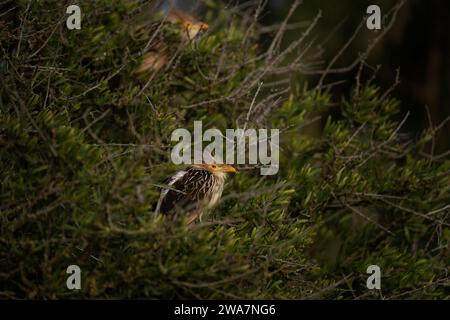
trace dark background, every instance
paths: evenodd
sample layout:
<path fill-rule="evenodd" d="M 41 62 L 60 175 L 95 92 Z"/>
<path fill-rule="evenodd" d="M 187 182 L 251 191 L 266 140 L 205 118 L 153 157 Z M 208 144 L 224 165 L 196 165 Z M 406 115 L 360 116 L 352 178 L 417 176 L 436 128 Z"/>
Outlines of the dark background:
<path fill-rule="evenodd" d="M 374 83 L 384 91 L 392 87 L 396 82 L 396 74 L 399 69 L 399 82 L 391 94 L 401 101 L 403 113 L 409 111 L 410 115 L 402 130 L 416 136 L 426 128 L 439 126 L 450 114 L 450 19 L 448 2 L 443 0 L 408 0 L 401 9 L 393 26 L 382 40 L 377 45 L 369 56 L 362 80 L 372 78 L 375 74 Z M 392 0 L 375 1 L 327 0 L 304 0 L 292 16 L 290 23 L 303 26 L 289 31 L 284 40 L 285 45 L 298 38 L 320 10 L 323 15 L 313 32 L 316 39 L 325 41 L 318 47 L 325 66 L 351 37 L 361 20 L 366 14 L 366 8 L 374 3 L 380 7 L 382 16 L 388 12 L 398 1 Z M 260 21 L 262 25 L 272 25 L 281 22 L 288 12 L 293 0 L 267 0 Z M 367 30 L 364 25 L 362 30 L 336 63 L 335 67 L 345 66 L 362 52 L 375 31 Z M 352 89 L 357 70 L 353 70 L 349 73 L 327 76 L 327 82 L 349 80 L 332 88 L 332 93 L 338 98 Z M 434 150 L 428 151 L 438 155 L 450 149 L 450 124 L 444 124 L 436 134 Z M 194 11 L 209 1 L 188 0 L 178 0 L 175 5 L 183 10 Z M 237 1 L 243 8 L 254 6 L 255 1 Z M 305 79 L 313 83 L 319 76 L 309 76 Z M 269 43 L 271 34 L 267 34 L 267 39 L 261 39 L 261 43 Z M 236 3 L 236 1 L 222 1 L 230 6 Z"/>
<path fill-rule="evenodd" d="M 430 122 L 436 127 L 450 115 L 450 22 L 448 1 L 438 0 L 425 1 L 420 0 L 409 0 L 404 4 L 392 28 L 369 56 L 368 62 L 373 68 L 380 64 L 380 68 L 376 75 L 375 82 L 385 91 L 395 83 L 396 72 L 399 68 L 400 82 L 393 92 L 394 96 L 401 100 L 404 111 L 410 111 L 410 118 L 406 125 L 406 130 L 416 133 L 430 126 Z M 323 53 L 325 60 L 329 61 L 353 33 L 369 5 L 376 4 L 380 6 L 382 14 L 392 8 L 396 1 L 391 0 L 377 1 L 357 1 L 344 0 L 339 2 L 327 0 L 310 1 L 306 0 L 297 10 L 294 20 L 301 21 L 311 19 L 318 11 L 322 9 L 322 18 L 316 30 L 320 37 L 325 37 L 342 21 L 344 22 L 338 32 L 334 33 L 324 47 Z M 279 1 L 271 0 L 266 8 L 267 14 L 263 22 L 269 24 L 275 20 L 282 19 L 292 1 Z M 437 134 L 435 153 L 442 153 L 450 148 L 450 127 L 447 123 Z M 367 42 L 367 38 L 362 34 L 350 46 L 341 59 L 343 65 L 363 50 Z M 337 90 L 350 90 L 351 82 L 345 87 L 340 86 Z M 352 78 L 356 71 L 345 75 Z M 430 119 L 426 113 L 429 108 Z M 367 72 L 365 76 L 373 76 Z"/>

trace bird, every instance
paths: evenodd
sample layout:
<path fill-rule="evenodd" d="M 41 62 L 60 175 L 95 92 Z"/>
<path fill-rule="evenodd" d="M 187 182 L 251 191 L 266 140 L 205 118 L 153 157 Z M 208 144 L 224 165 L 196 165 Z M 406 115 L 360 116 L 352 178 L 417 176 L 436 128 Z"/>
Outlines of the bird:
<path fill-rule="evenodd" d="M 238 173 L 237 169 L 231 165 L 212 162 L 210 163 L 193 164 L 185 170 L 180 170 L 166 180 L 167 188 L 162 189 L 155 213 L 171 214 L 177 217 L 184 215 L 187 217 L 187 223 L 190 224 L 197 220 L 202 221 L 203 215 L 217 205 L 221 197 L 223 191 L 226 178 L 229 173 Z"/>
<path fill-rule="evenodd" d="M 177 24 L 182 26 L 184 31 L 183 34 L 184 39 L 188 40 L 192 40 L 198 36 L 203 32 L 209 29 L 209 25 L 201 21 L 199 21 L 190 14 L 184 11 L 178 10 L 171 10 L 168 15 L 167 20 L 172 23 Z"/>
<path fill-rule="evenodd" d="M 159 32 L 160 28 L 162 23 L 169 23 L 177 26 L 181 28 L 181 40 L 186 43 L 190 42 L 199 36 L 210 27 L 205 23 L 198 20 L 188 13 L 177 9 L 172 9 L 167 14 L 166 18 L 153 24 L 148 28 L 142 27 L 137 30 L 137 34 L 148 34 L 153 37 L 152 33 Z M 155 71 L 159 70 L 169 62 L 171 55 L 175 49 L 168 46 L 165 40 L 160 33 L 158 38 L 152 46 L 142 57 L 141 62 L 134 74 L 139 75 L 151 70 Z"/>

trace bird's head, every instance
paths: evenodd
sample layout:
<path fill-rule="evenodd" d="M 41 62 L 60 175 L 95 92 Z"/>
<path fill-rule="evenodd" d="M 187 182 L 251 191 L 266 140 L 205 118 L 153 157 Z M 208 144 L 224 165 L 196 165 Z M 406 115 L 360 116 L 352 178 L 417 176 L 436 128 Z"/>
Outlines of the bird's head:
<path fill-rule="evenodd" d="M 177 10 L 173 10 L 169 12 L 168 19 L 170 22 L 181 25 L 184 29 L 189 40 L 192 40 L 202 33 L 206 31 L 210 27 L 206 23 L 199 21 L 191 15 L 189 13 Z"/>
<path fill-rule="evenodd" d="M 229 173 L 238 173 L 238 170 L 234 166 L 226 164 L 222 164 L 212 163 L 211 164 L 203 163 L 204 164 L 200 164 L 194 165 L 194 166 L 200 169 L 206 170 L 216 175 L 221 175 Z"/>
<path fill-rule="evenodd" d="M 236 167 L 232 165 L 228 164 L 224 164 L 221 156 L 213 156 L 210 152 L 205 150 L 201 153 L 202 159 L 202 163 L 193 163 L 193 167 L 203 170 L 207 170 L 216 176 L 216 177 L 225 178 L 227 173 L 239 173 Z M 199 156 L 201 155 L 196 155 Z"/>
<path fill-rule="evenodd" d="M 208 24 L 201 22 L 194 22 L 188 21 L 183 24 L 183 25 L 185 29 L 190 40 L 194 39 L 196 37 L 204 32 L 209 28 Z"/>

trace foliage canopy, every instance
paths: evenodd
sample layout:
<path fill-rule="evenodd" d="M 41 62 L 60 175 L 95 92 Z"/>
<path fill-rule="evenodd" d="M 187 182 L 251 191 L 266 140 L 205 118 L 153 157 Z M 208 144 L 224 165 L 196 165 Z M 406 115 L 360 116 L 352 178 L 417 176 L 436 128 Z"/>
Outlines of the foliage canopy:
<path fill-rule="evenodd" d="M 0 109 L 0 298 L 296 298 L 448 298 L 448 266 L 450 182 L 450 162 L 423 153 L 437 131 L 431 128 L 418 137 L 410 137 L 401 130 L 407 116 L 399 114 L 400 103 L 370 83 L 355 82 L 354 89 L 336 104 L 327 88 L 309 88 L 298 72 L 296 56 L 308 51 L 307 30 L 300 40 L 282 50 L 277 32 L 271 45 L 263 49 L 258 43 L 260 26 L 252 18 L 217 4 L 209 4 L 205 21 L 214 21 L 206 35 L 190 43 L 183 42 L 178 26 L 168 24 L 159 30 L 173 53 L 171 64 L 158 72 L 137 76 L 133 73 L 152 34 L 136 37 L 135 16 L 142 12 L 141 0 L 82 1 L 83 19 L 81 30 L 67 31 L 63 14 L 68 4 L 63 1 L 19 1 L 1 18 Z M 185 223 L 174 224 L 169 217 L 151 215 L 163 179 L 178 168 L 169 162 L 170 132 L 179 127 L 191 128 L 194 120 L 202 120 L 207 128 L 261 127 L 281 129 L 281 158 L 279 175 L 261 178 L 258 168 L 244 168 L 239 176 L 228 181 L 222 203 L 207 220 L 190 228 Z M 78 264 L 82 270 L 83 285 L 80 291 L 68 291 L 65 285 L 67 265 Z M 378 264 L 382 271 L 382 290 L 374 293 L 366 289 L 366 266 Z M 320 135 L 309 134 L 308 128 L 322 121 L 323 129 Z"/>

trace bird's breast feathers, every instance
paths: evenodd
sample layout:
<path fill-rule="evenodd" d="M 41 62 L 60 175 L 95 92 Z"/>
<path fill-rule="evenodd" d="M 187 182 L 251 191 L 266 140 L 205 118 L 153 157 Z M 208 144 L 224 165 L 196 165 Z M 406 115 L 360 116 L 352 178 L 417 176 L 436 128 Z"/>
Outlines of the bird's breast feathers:
<path fill-rule="evenodd" d="M 225 174 L 221 172 L 212 173 L 207 170 L 192 167 L 187 170 L 178 172 L 168 179 L 166 183 L 170 188 L 166 188 L 161 191 L 160 200 L 157 207 L 157 212 L 161 212 L 166 213 L 173 210 L 187 209 L 188 211 L 201 209 L 202 207 L 210 209 L 217 204 L 223 191 L 225 178 Z"/>
<path fill-rule="evenodd" d="M 218 202 L 222 194 L 223 190 L 223 183 L 219 184 L 220 183 L 217 183 L 214 188 L 216 189 L 212 192 L 210 200 L 208 204 L 208 208 L 211 208 L 215 206 Z"/>

